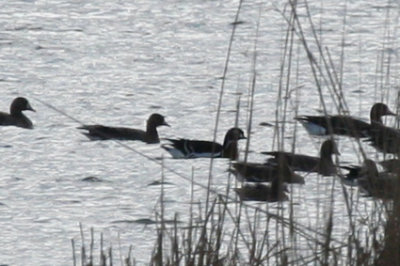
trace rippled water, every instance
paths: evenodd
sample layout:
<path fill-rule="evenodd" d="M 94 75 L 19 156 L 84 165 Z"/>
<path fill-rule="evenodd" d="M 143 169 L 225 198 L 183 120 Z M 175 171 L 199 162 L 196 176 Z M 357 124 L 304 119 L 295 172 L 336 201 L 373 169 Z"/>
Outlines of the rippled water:
<path fill-rule="evenodd" d="M 161 178 L 161 166 L 114 142 L 90 142 L 75 128 L 80 124 L 39 102 L 48 103 L 84 123 L 142 127 L 150 113 L 157 112 L 164 114 L 172 127 L 159 129 L 161 137 L 181 137 L 212 139 L 222 75 L 234 18 L 238 5 L 237 1 L 83 1 L 32 1 L 0 1 L 0 84 L 2 88 L 1 109 L 6 111 L 14 96 L 27 96 L 37 113 L 27 113 L 36 126 L 33 131 L 10 127 L 1 128 L 0 224 L 2 229 L 0 262 L 12 265 L 72 265 L 71 239 L 80 239 L 79 222 L 85 227 L 104 232 L 106 241 L 126 253 L 130 244 L 134 245 L 133 256 L 141 263 L 148 262 L 155 239 L 154 227 L 130 222 L 139 219 L 153 219 L 161 187 L 147 185 Z M 341 1 L 310 1 L 310 15 L 325 51 L 329 50 L 336 71 L 340 72 L 343 31 L 344 45 L 343 90 L 353 114 L 368 119 L 369 108 L 375 100 L 382 98 L 393 106 L 396 95 L 398 65 L 398 4 L 378 4 L 374 1 L 348 1 L 347 6 Z M 279 81 L 287 25 L 281 12 L 287 7 L 282 1 L 256 2 L 244 2 L 238 19 L 244 23 L 237 26 L 226 82 L 217 140 L 222 141 L 225 131 L 234 125 L 237 93 L 243 93 L 239 125 L 245 129 L 247 124 L 247 97 L 252 76 L 254 46 L 257 38 L 257 74 L 253 123 L 249 159 L 256 161 L 264 160 L 257 152 L 272 149 L 273 129 L 259 126 L 261 122 L 274 122 Z M 328 199 L 332 179 L 310 175 L 304 188 L 293 187 L 293 200 L 298 209 L 299 221 L 303 217 L 307 225 L 322 227 L 324 213 L 319 204 Z M 297 100 L 301 114 L 313 114 L 320 107 L 316 86 L 303 48 L 297 38 L 293 58 L 297 68 L 291 78 L 291 89 L 298 88 L 298 98 L 291 98 L 288 117 L 292 117 Z M 167 171 L 166 178 L 171 184 L 166 186 L 166 217 L 172 219 L 177 212 L 181 220 L 187 219 L 190 197 L 190 183 Z M 166 159 L 165 165 L 189 177 L 194 166 L 196 180 L 205 184 L 207 180 L 209 160 L 200 159 L 187 162 Z M 299 127 L 297 151 L 316 155 L 321 140 L 311 138 Z M 218 160 L 214 165 L 215 187 L 222 190 L 226 187 L 227 160 Z M 130 142 L 126 144 L 151 157 L 169 156 L 157 145 Z M 342 138 L 339 145 L 344 163 L 359 163 L 351 141 Z M 299 4 L 299 15 L 312 51 L 317 52 L 304 4 Z M 340 200 L 341 188 L 337 185 L 336 218 L 345 220 L 344 203 Z M 204 190 L 196 188 L 197 201 L 204 201 Z M 101 182 L 82 182 L 85 177 L 97 177 Z M 328 96 L 326 81 L 320 78 L 324 94 Z M 335 112 L 334 105 L 328 100 L 328 110 Z M 367 210 L 368 202 L 362 199 L 363 207 Z M 259 21 L 259 31 L 256 39 L 256 28 Z M 346 27 L 342 26 L 346 15 Z"/>

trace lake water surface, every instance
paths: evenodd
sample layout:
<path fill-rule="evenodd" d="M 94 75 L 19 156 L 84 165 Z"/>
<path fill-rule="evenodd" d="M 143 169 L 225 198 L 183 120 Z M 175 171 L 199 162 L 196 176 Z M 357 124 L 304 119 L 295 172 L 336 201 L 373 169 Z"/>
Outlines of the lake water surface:
<path fill-rule="evenodd" d="M 5 126 L 0 129 L 0 147 L 2 158 L 0 165 L 0 225 L 2 229 L 0 241 L 0 264 L 19 265 L 72 265 L 71 239 L 80 240 L 79 221 L 88 235 L 90 227 L 104 234 L 105 243 L 126 254 L 130 245 L 134 247 L 132 254 L 140 265 L 148 263 L 156 237 L 154 226 L 132 223 L 139 219 L 154 219 L 154 213 L 159 209 L 160 186 L 148 186 L 161 178 L 161 165 L 113 141 L 89 142 L 76 128 L 80 122 L 144 128 L 146 119 L 153 111 L 165 115 L 170 128 L 162 127 L 159 131 L 161 137 L 182 137 L 212 140 L 224 67 L 238 1 L 180 1 L 176 0 L 116 1 L 77 1 L 67 0 L 39 1 L 0 1 L 0 61 L 1 111 L 7 111 L 12 100 L 18 96 L 27 96 L 37 113 L 26 112 L 35 124 L 34 131 Z M 309 47 L 321 64 L 310 25 L 311 18 L 325 54 L 329 53 L 336 71 L 340 74 L 342 50 L 343 54 L 343 92 L 352 114 L 368 120 L 370 106 L 376 101 L 385 101 L 394 111 L 398 80 L 398 27 L 399 7 L 397 2 L 347 1 L 309 1 L 309 16 L 302 1 L 298 4 L 298 12 Z M 249 160 L 262 162 L 265 158 L 257 152 L 273 149 L 274 128 L 259 126 L 261 122 L 274 123 L 287 30 L 288 4 L 284 1 L 245 1 L 242 5 L 234 38 L 225 84 L 217 140 L 221 142 L 226 131 L 235 124 L 237 95 L 242 94 L 239 126 L 246 130 L 248 123 L 248 94 L 252 81 L 255 44 L 257 52 L 255 97 Z M 299 38 L 295 38 L 293 54 L 293 72 L 289 82 L 293 93 L 289 101 L 287 117 L 290 122 L 297 104 L 301 114 L 316 114 L 321 107 L 310 65 Z M 298 220 L 311 227 L 323 227 L 326 210 L 323 203 L 330 200 L 330 190 L 335 179 L 307 175 L 305 187 L 293 186 L 292 197 Z M 169 159 L 169 155 L 158 146 L 127 141 L 128 146 L 152 158 L 165 157 L 164 165 L 190 178 L 193 168 L 196 182 L 207 184 L 210 160 L 204 159 L 185 161 Z M 166 186 L 166 218 L 172 219 L 177 212 L 180 220 L 187 221 L 190 198 L 190 182 L 166 170 L 165 177 L 170 184 Z M 321 139 L 309 137 L 303 128 L 298 127 L 296 151 L 317 155 Z M 360 164 L 354 143 L 347 139 L 339 138 L 340 162 Z M 213 170 L 214 177 L 213 188 L 223 192 L 227 185 L 227 160 L 216 160 Z M 347 214 L 342 198 L 341 187 L 336 180 L 335 218 L 345 224 Z M 327 101 L 328 112 L 337 112 L 330 98 L 326 79 L 320 76 L 319 80 Z M 368 216 L 371 201 L 360 197 L 359 217 Z M 205 190 L 196 186 L 195 201 L 205 202 Z M 346 229 L 338 224 L 335 234 L 346 239 Z M 73 120 L 41 103 L 50 104 L 79 121 Z M 85 177 L 97 177 L 101 182 L 84 182 Z M 289 124 L 286 134 L 290 136 L 294 124 Z M 290 148 L 291 140 L 286 138 L 286 149 Z M 289 202 L 282 205 L 287 209 Z"/>

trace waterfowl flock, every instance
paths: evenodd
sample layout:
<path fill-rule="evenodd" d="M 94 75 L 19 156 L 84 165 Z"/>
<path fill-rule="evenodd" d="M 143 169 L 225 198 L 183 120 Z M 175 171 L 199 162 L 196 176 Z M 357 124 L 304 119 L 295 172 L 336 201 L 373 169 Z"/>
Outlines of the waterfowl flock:
<path fill-rule="evenodd" d="M 305 179 L 296 172 L 313 172 L 323 176 L 339 176 L 339 168 L 348 170 L 348 174 L 340 179 L 356 184 L 366 196 L 384 199 L 392 199 L 398 195 L 397 191 L 400 187 L 400 159 L 391 159 L 379 162 L 385 170 L 379 173 L 375 162 L 366 157 L 362 166 L 343 166 L 335 165 L 332 156 L 340 154 L 333 136 L 338 135 L 362 139 L 380 152 L 392 154 L 399 157 L 400 151 L 400 130 L 383 125 L 382 116 L 397 116 L 384 103 L 375 103 L 370 110 L 370 124 L 351 116 L 344 115 L 300 116 L 293 118 L 300 122 L 311 135 L 329 136 L 321 145 L 319 157 L 282 151 L 269 151 L 260 153 L 270 157 L 262 163 L 238 161 L 239 155 L 238 142 L 246 138 L 242 129 L 235 127 L 228 130 L 225 135 L 223 144 L 207 140 L 160 138 L 157 131 L 157 126 L 170 126 L 163 115 L 155 113 L 149 116 L 145 130 L 123 127 L 115 127 L 100 125 L 82 125 L 77 128 L 91 140 L 107 140 L 112 139 L 126 141 L 141 141 L 148 144 L 157 144 L 163 141 L 161 147 L 177 159 L 212 158 L 228 158 L 231 162 L 228 171 L 234 174 L 242 186 L 234 189 L 240 200 L 275 202 L 289 200 L 287 184 L 305 184 Z M 22 112 L 27 110 L 35 112 L 26 98 L 18 97 L 11 102 L 10 113 L 0 112 L 0 126 L 14 126 L 27 129 L 33 129 L 33 122 Z"/>

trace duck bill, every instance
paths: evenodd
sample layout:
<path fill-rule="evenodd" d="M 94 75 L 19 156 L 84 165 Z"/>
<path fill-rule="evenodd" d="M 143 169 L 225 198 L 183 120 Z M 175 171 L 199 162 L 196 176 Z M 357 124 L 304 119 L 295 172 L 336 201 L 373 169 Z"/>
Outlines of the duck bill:
<path fill-rule="evenodd" d="M 32 108 L 30 104 L 28 103 L 26 107 L 26 110 L 30 110 L 31 111 L 36 112 L 36 110 Z"/>
<path fill-rule="evenodd" d="M 163 125 L 169 127 L 171 126 L 166 122 L 163 122 L 162 126 Z"/>
<path fill-rule="evenodd" d="M 385 115 L 390 116 L 397 116 L 397 114 L 389 110 L 388 110 L 386 114 L 385 112 Z"/>

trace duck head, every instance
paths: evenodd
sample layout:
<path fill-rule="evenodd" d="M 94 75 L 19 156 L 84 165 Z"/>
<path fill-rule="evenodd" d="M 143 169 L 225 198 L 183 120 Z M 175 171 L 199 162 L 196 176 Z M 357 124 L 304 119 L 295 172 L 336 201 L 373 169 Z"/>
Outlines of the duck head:
<path fill-rule="evenodd" d="M 339 152 L 336 144 L 334 140 L 330 139 L 324 141 L 322 145 L 321 144 L 320 155 L 322 157 L 331 157 L 331 155 L 336 154 L 336 155 L 340 155 L 340 152 Z"/>
<path fill-rule="evenodd" d="M 147 121 L 147 124 L 148 126 L 151 125 L 156 127 L 161 126 L 169 126 L 167 127 L 171 126 L 165 121 L 165 117 L 160 114 L 156 113 L 155 113 L 151 115 Z"/>
<path fill-rule="evenodd" d="M 36 112 L 31 106 L 29 102 L 26 98 L 22 97 L 18 97 L 14 99 L 10 107 L 10 113 L 13 114 L 21 113 L 22 111 L 29 110 L 35 112 Z"/>
<path fill-rule="evenodd" d="M 370 113 L 370 117 L 371 121 L 382 123 L 382 121 L 381 117 L 387 115 L 392 116 L 396 116 L 396 114 L 392 112 L 386 104 L 382 103 L 375 103 L 371 109 Z"/>

